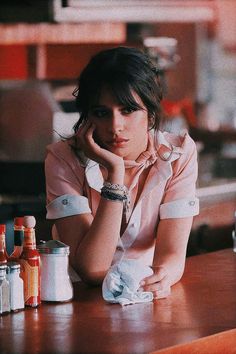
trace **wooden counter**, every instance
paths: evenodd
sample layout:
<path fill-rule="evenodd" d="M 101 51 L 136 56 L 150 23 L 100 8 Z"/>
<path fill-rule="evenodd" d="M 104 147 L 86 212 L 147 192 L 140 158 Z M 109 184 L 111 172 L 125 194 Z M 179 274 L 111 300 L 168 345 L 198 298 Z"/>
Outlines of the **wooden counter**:
<path fill-rule="evenodd" d="M 31 309 L 0 317 L 0 353 L 29 354 L 40 353 L 47 354 L 74 353 L 109 353 L 113 354 L 124 353 L 148 353 L 180 344 L 189 343 L 194 340 L 232 329 L 236 327 L 236 256 L 231 249 L 206 254 L 190 257 L 187 260 L 185 273 L 181 281 L 173 287 L 171 296 L 166 299 L 158 300 L 152 303 L 131 305 L 122 308 L 118 303 L 112 305 L 105 302 L 102 297 L 100 288 L 88 288 L 82 283 L 76 283 L 74 300 L 68 303 L 60 304 L 52 304 L 44 303 L 37 309 Z M 236 338 L 233 344 L 232 349 L 236 347 Z"/>
<path fill-rule="evenodd" d="M 236 206 L 236 180 L 225 180 L 224 182 L 206 187 L 197 188 L 197 196 L 200 202 L 200 211 L 199 215 L 195 216 L 188 244 L 188 255 L 192 255 L 201 253 L 210 252 L 226 248 L 233 247 L 232 236 L 232 230 L 234 230 Z"/>

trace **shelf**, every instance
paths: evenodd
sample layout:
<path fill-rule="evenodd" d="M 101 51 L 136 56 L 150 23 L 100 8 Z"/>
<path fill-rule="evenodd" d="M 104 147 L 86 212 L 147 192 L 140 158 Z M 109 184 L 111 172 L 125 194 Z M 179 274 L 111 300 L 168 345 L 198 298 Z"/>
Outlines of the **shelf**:
<path fill-rule="evenodd" d="M 82 22 L 105 21 L 133 23 L 160 23 L 175 22 L 179 23 L 194 22 L 203 22 L 214 21 L 216 17 L 216 8 L 211 0 L 198 1 L 192 0 L 184 1 L 186 0 L 150 0 L 146 1 L 142 0 L 128 0 L 124 1 L 116 0 L 92 0 L 88 1 L 80 0 L 70 0 L 67 2 L 67 6 L 64 6 L 60 0 L 54 0 L 53 4 L 54 14 L 54 20 L 58 22 Z"/>
<path fill-rule="evenodd" d="M 12 24 L 0 24 L 0 45 L 13 45 L 17 44 L 28 45 L 61 44 L 99 43 L 120 43 L 126 41 L 126 25 L 122 23 L 117 23 L 105 22 L 103 23 L 71 23 L 51 24 L 47 23 L 29 24 L 24 23 Z"/>

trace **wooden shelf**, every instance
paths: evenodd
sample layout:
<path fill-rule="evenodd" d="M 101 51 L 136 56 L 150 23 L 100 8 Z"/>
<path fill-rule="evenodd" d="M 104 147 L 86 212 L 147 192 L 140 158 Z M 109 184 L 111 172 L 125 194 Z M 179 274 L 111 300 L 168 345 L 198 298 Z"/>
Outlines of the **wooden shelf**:
<path fill-rule="evenodd" d="M 46 23 L 30 24 L 23 23 L 11 24 L 0 24 L 0 45 L 16 45 L 14 44 L 31 45 L 56 44 L 68 44 L 91 43 L 120 43 L 126 41 L 126 25 L 123 23 L 118 23 L 105 22 L 101 23 L 72 23 L 50 24 Z"/>

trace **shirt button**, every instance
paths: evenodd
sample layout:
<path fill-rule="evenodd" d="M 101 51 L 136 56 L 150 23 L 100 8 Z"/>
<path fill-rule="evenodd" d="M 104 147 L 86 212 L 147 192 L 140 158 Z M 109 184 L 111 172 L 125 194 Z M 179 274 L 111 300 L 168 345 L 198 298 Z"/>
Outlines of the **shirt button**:
<path fill-rule="evenodd" d="M 194 206 L 195 205 L 195 201 L 190 201 L 189 204 L 190 206 Z"/>
<path fill-rule="evenodd" d="M 67 205 L 68 203 L 68 199 L 63 199 L 62 202 L 63 205 Z"/>
<path fill-rule="evenodd" d="M 163 153 L 163 157 L 166 161 L 170 156 L 170 153 L 166 152 Z"/>

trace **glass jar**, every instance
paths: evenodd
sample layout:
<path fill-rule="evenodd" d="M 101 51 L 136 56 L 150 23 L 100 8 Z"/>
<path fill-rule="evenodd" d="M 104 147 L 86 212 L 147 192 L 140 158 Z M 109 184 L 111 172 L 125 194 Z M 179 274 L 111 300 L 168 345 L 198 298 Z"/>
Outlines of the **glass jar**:
<path fill-rule="evenodd" d="M 37 247 L 40 254 L 41 264 L 41 300 L 46 301 L 57 301 L 62 302 L 71 300 L 73 296 L 73 289 L 68 270 L 69 264 L 69 246 L 57 240 L 51 240 L 47 242 L 42 244 Z"/>

